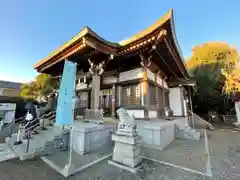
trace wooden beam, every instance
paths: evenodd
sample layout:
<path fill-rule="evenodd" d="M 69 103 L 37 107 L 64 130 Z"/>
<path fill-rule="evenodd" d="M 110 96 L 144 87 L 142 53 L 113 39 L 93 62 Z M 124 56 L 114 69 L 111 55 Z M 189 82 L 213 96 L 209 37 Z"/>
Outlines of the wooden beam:
<path fill-rule="evenodd" d="M 156 49 L 153 50 L 156 52 L 156 53 L 167 67 L 172 74 L 176 77 L 178 77 L 172 69 L 161 55 L 159 51 Z"/>
<path fill-rule="evenodd" d="M 177 64 L 177 65 L 179 68 L 184 77 L 186 78 L 183 68 L 179 63 L 178 59 L 175 57 L 175 54 L 172 49 L 173 48 L 168 42 L 166 38 L 164 38 L 164 41 L 168 49 L 174 60 Z"/>
<path fill-rule="evenodd" d="M 67 58 L 77 52 L 83 50 L 86 46 L 86 44 L 85 44 L 81 42 L 82 43 L 77 44 L 74 46 L 68 49 L 68 50 L 52 59 L 51 61 L 47 61 L 46 63 L 47 65 L 42 64 L 41 66 L 36 69 L 39 70 L 41 72 L 56 64 L 61 61 Z"/>
<path fill-rule="evenodd" d="M 113 70 L 111 71 L 103 72 L 102 76 L 106 77 L 107 76 L 118 76 L 118 74 L 117 70 Z"/>
<path fill-rule="evenodd" d="M 167 30 L 163 29 L 161 29 L 160 32 L 159 32 L 157 37 L 155 41 L 155 44 L 158 44 L 167 34 Z"/>
<path fill-rule="evenodd" d="M 145 40 L 143 40 L 135 44 L 129 46 L 120 50 L 118 53 L 118 55 L 122 55 L 130 53 L 136 51 L 140 49 L 145 49 L 143 48 L 147 49 L 148 48 L 144 48 L 149 44 L 152 43 L 156 38 L 157 37 L 153 36 Z"/>
<path fill-rule="evenodd" d="M 152 47 L 148 52 L 149 54 L 153 52 L 154 50 L 155 49 L 156 49 L 158 44 L 165 38 L 167 34 L 167 30 L 163 29 L 161 29 L 158 34 L 156 39 L 155 40 L 154 45 L 153 43 Z"/>

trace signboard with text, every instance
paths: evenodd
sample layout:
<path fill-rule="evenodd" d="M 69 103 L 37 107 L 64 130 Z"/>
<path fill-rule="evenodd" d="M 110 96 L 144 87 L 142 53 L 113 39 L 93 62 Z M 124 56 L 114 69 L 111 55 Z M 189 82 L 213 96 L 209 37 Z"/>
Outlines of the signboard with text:
<path fill-rule="evenodd" d="M 75 96 L 75 87 L 76 73 L 76 69 L 77 67 L 75 63 L 65 60 L 64 68 L 61 81 L 59 92 L 57 107 L 56 116 L 56 125 L 68 125 L 73 124 L 73 100 Z"/>

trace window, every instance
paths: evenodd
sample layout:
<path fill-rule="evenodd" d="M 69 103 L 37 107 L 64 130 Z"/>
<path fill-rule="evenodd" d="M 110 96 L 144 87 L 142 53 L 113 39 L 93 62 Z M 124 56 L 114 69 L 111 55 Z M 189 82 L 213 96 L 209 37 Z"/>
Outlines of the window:
<path fill-rule="evenodd" d="M 140 105 L 140 84 L 136 84 L 138 85 L 132 85 L 124 86 L 123 89 L 123 105 Z"/>

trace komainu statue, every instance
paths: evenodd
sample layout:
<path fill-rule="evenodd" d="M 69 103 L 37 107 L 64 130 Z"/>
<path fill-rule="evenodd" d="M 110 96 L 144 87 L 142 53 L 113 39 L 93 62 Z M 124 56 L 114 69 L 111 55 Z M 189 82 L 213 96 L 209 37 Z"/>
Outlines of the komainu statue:
<path fill-rule="evenodd" d="M 119 117 L 119 122 L 117 132 L 117 134 L 127 135 L 131 135 L 132 136 L 136 134 L 136 126 L 137 128 L 134 117 L 129 116 L 128 112 L 123 108 L 120 108 L 116 111 Z"/>

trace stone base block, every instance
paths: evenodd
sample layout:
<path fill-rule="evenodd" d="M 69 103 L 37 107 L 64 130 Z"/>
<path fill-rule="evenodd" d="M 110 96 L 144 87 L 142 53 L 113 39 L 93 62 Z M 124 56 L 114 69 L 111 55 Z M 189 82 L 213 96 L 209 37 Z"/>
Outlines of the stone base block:
<path fill-rule="evenodd" d="M 141 137 L 139 136 L 131 137 L 119 135 L 112 135 L 112 139 L 113 141 L 125 144 L 136 144 L 140 143 L 141 139 Z"/>
<path fill-rule="evenodd" d="M 112 135 L 112 138 L 115 143 L 112 159 L 114 162 L 125 165 L 132 168 L 136 167 L 141 163 L 142 159 L 140 155 L 140 136 L 131 137 L 118 135 Z"/>
<path fill-rule="evenodd" d="M 112 132 L 115 132 L 116 126 L 114 125 L 108 125 L 106 124 L 100 125 L 93 123 L 85 123 L 80 121 L 76 121 L 74 126 L 73 129 L 72 134 L 73 140 L 72 138 L 73 146 L 73 150 L 81 155 L 92 152 L 96 151 L 100 148 L 113 146 L 112 145 L 111 136 Z"/>
<path fill-rule="evenodd" d="M 136 157 L 132 158 L 133 157 L 125 157 L 120 154 L 113 154 L 112 160 L 118 163 L 123 164 L 125 165 L 133 168 L 138 166 L 142 161 L 142 159 L 140 155 Z"/>
<path fill-rule="evenodd" d="M 136 167 L 130 167 L 116 162 L 111 160 L 109 160 L 108 163 L 109 164 L 116 166 L 116 167 L 124 169 L 131 172 L 135 174 L 136 173 L 139 171 L 141 166 L 140 165 Z"/>
<path fill-rule="evenodd" d="M 117 149 L 121 149 L 123 152 L 123 150 L 128 151 L 133 151 L 137 149 L 140 149 L 140 143 L 134 144 L 136 145 L 132 145 L 121 143 L 115 143 L 115 146 L 113 146 Z"/>
<path fill-rule="evenodd" d="M 103 124 L 105 123 L 101 120 L 94 120 L 88 119 L 84 119 L 84 122 L 87 123 L 94 123 L 99 124 Z"/>
<path fill-rule="evenodd" d="M 127 131 L 117 130 L 116 135 L 118 135 L 122 136 L 120 135 L 124 136 L 133 137 L 137 136 L 137 134 L 136 130 L 129 130 Z"/>
<path fill-rule="evenodd" d="M 174 122 L 170 121 L 160 120 L 156 121 L 136 121 L 137 125 L 137 132 L 141 137 L 141 146 L 142 146 L 150 148 L 162 150 L 163 149 L 169 145 L 169 143 L 175 139 Z"/>
<path fill-rule="evenodd" d="M 117 142 L 114 148 L 114 152 L 113 150 L 114 157 L 120 157 L 120 159 L 127 158 L 127 159 L 129 158 L 133 159 L 139 156 L 140 156 L 140 145 L 139 143 L 138 148 L 132 147 L 134 146 L 125 148 L 124 147 L 123 148 L 124 144 L 123 145 L 118 143 Z M 120 148 L 120 152 L 119 150 Z"/>

